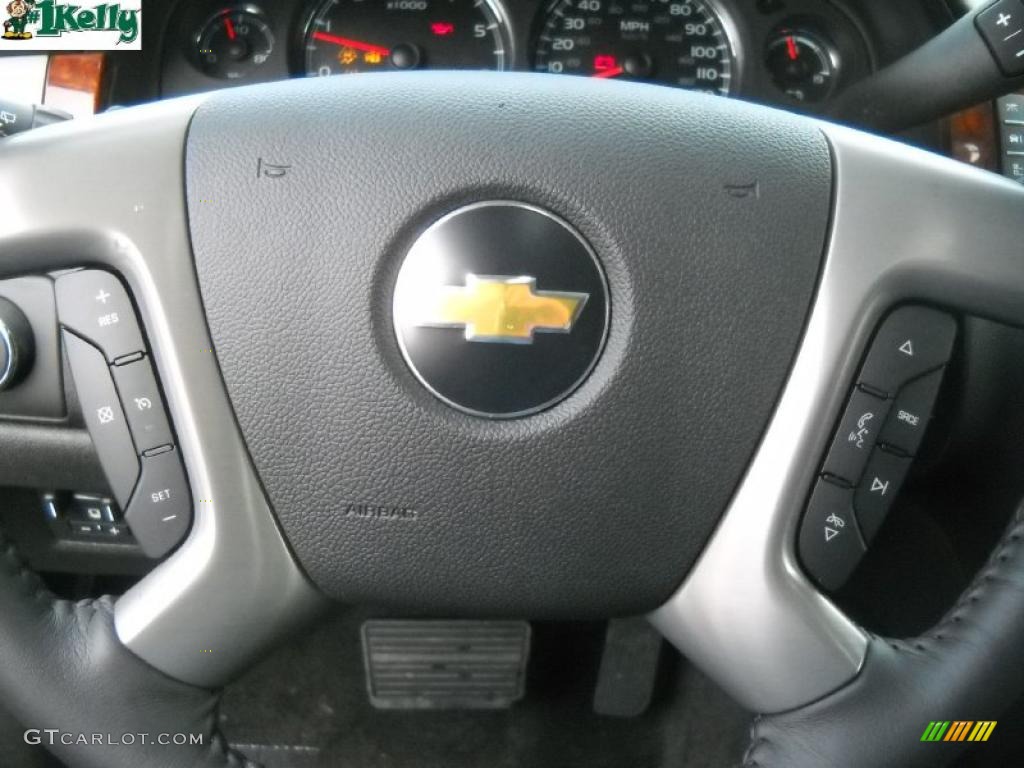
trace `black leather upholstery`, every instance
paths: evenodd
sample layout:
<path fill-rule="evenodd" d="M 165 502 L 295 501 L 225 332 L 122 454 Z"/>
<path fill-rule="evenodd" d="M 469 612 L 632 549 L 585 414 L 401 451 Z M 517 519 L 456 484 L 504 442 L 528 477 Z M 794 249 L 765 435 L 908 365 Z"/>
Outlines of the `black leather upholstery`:
<path fill-rule="evenodd" d="M 998 720 L 1000 713 L 1024 691 L 1024 510 L 1022 504 L 990 560 L 950 612 L 925 635 L 904 641 L 872 636 L 863 670 L 849 685 L 810 705 L 782 714 L 757 717 L 752 730 L 752 743 L 744 761 L 745 768 L 932 768 L 948 763 L 969 744 L 919 741 L 930 720 Z M 998 725 L 991 738 L 999 737 Z"/>
<path fill-rule="evenodd" d="M 113 601 L 107 597 L 75 603 L 55 598 L 32 571 L 27 570 L 12 546 L 0 532 L 0 692 L 5 706 L 29 729 L 56 729 L 66 736 L 54 735 L 52 751 L 71 768 L 256 768 L 253 764 L 228 749 L 218 731 L 216 713 L 219 695 L 169 679 L 132 654 L 118 641 L 113 624 Z M 179 733 L 201 737 L 202 744 L 180 746 L 142 743 L 140 734 L 149 734 L 150 740 Z M 61 740 L 77 740 L 80 734 L 90 741 L 100 733 L 103 744 L 61 744 Z M 42 733 L 43 743 L 49 746 L 49 735 Z"/>

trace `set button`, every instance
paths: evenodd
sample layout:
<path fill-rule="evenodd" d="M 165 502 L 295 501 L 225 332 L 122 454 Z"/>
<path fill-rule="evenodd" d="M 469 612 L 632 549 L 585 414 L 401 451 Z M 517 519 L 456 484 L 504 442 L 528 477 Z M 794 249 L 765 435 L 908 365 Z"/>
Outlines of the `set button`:
<path fill-rule="evenodd" d="M 154 558 L 162 556 L 175 547 L 192 525 L 192 511 L 189 489 L 180 458 L 175 448 L 158 454 L 142 457 L 142 472 L 138 486 L 126 511 L 125 516 L 133 534 L 146 555 Z"/>

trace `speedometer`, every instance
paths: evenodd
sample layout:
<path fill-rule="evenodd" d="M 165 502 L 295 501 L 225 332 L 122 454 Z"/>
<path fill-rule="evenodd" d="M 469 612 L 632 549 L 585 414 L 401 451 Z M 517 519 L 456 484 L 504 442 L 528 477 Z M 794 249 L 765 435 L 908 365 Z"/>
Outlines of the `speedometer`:
<path fill-rule="evenodd" d="M 310 76 L 323 76 L 345 73 L 428 68 L 443 69 L 506 69 L 510 57 L 507 31 L 499 7 L 488 0 L 326 0 L 315 12 L 307 29 L 305 45 L 305 71 Z"/>
<path fill-rule="evenodd" d="M 534 66 L 537 71 L 654 82 L 724 95 L 730 94 L 735 82 L 735 51 L 724 19 L 707 0 L 554 0 L 544 20 L 535 51 Z"/>

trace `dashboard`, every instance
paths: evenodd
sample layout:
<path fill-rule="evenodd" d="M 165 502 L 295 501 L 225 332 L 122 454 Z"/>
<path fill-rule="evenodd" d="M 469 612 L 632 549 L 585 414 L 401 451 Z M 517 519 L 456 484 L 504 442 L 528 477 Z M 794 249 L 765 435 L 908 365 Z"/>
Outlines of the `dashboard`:
<path fill-rule="evenodd" d="M 522 71 L 638 81 L 702 91 L 813 112 L 823 110 L 832 95 L 913 46 L 916 29 L 924 40 L 944 23 L 941 3 L 907 4 L 896 14 L 887 2 L 816 0 L 335 0 L 227 3 L 204 0 L 183 0 L 170 11 L 162 48 L 159 96 L 169 97 L 230 86 L 298 77 L 312 77 L 419 69 L 476 69 Z"/>

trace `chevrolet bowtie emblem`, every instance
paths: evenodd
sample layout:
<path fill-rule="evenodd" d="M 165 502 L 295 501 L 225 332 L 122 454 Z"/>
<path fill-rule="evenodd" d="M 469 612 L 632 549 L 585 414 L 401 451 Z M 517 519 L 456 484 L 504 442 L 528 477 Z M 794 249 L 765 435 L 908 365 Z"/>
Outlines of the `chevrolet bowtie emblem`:
<path fill-rule="evenodd" d="M 429 327 L 457 327 L 465 329 L 465 337 L 468 341 L 531 344 L 535 332 L 569 333 L 589 297 L 586 293 L 536 290 L 536 279 L 528 276 L 509 277 L 466 274 L 465 286 L 439 286 L 423 294 L 413 320 L 415 325 Z"/>
<path fill-rule="evenodd" d="M 391 299 L 392 324 L 399 349 L 415 378 L 438 399 L 465 413 L 488 418 L 513 418 L 540 412 L 567 397 L 586 379 L 603 350 L 610 317 L 610 297 L 601 264 L 582 235 L 551 212 L 513 201 L 486 201 L 468 205 L 448 213 L 426 228 L 411 245 L 395 278 Z"/>

